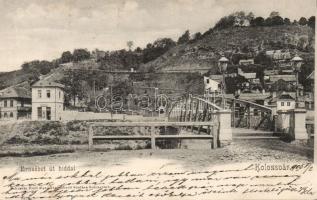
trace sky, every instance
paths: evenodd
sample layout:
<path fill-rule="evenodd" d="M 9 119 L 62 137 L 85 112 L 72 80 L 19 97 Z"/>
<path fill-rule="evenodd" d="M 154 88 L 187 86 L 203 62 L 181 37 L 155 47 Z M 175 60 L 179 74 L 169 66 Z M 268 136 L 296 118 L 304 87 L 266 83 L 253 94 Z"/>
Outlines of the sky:
<path fill-rule="evenodd" d="M 86 48 L 90 50 L 98 49 L 105 50 L 113 50 L 127 48 L 126 42 L 130 40 L 134 42 L 134 47 L 143 47 L 148 43 L 160 38 L 169 37 L 175 40 L 187 29 L 193 34 L 199 31 L 203 33 L 213 26 L 222 17 L 237 11 L 253 12 L 257 16 L 268 17 L 271 11 L 278 11 L 282 17 L 287 17 L 292 20 L 315 15 L 316 0 L 0 0 L 0 71 L 10 71 L 19 69 L 22 63 L 33 60 L 50 60 L 60 57 L 61 53 L 68 50 L 72 51 L 76 48 Z"/>

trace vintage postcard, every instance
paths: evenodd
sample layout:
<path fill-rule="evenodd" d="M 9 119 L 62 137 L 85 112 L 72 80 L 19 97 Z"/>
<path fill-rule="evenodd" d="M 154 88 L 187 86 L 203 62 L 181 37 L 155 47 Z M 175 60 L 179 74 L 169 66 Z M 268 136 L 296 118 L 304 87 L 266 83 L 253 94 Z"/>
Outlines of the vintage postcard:
<path fill-rule="evenodd" d="M 206 199 L 317 199 L 316 186 L 317 175 L 314 165 L 315 100 L 315 24 L 316 0 L 310 0 L 106 0 L 0 0 L 0 200 L 93 200 Z"/>

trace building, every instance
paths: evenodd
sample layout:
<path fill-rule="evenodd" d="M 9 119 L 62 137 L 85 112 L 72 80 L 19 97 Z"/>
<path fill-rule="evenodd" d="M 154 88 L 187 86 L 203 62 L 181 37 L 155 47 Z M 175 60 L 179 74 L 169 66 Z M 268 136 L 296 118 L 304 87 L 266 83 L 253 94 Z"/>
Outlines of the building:
<path fill-rule="evenodd" d="M 220 87 L 220 83 L 208 77 L 204 77 L 204 81 L 205 91 L 207 90 L 211 92 L 213 92 L 220 91 L 221 85 Z"/>
<path fill-rule="evenodd" d="M 266 56 L 267 56 L 274 60 L 287 60 L 291 59 L 291 55 L 289 51 L 287 50 L 269 50 L 271 51 L 266 51 Z"/>
<path fill-rule="evenodd" d="M 238 74 L 246 78 L 246 79 L 251 81 L 256 78 L 256 73 L 251 72 L 253 73 L 244 73 L 239 67 L 238 69 Z"/>
<path fill-rule="evenodd" d="M 0 91 L 0 120 L 13 120 L 26 119 L 30 119 L 31 117 L 31 92 L 28 90 L 24 88 L 20 87 L 10 87 Z"/>
<path fill-rule="evenodd" d="M 295 100 L 291 95 L 287 94 L 282 94 L 276 98 L 276 102 L 277 110 L 278 111 L 282 110 L 283 111 L 294 109 L 295 109 L 295 104 L 296 106 Z"/>
<path fill-rule="evenodd" d="M 240 60 L 239 61 L 239 65 L 245 65 L 243 66 L 252 65 L 254 64 L 254 59 L 242 59 Z"/>
<path fill-rule="evenodd" d="M 290 74 L 292 75 L 271 75 L 269 78 L 269 82 L 274 83 L 278 81 L 279 80 L 283 80 L 287 82 L 296 82 L 296 75 L 294 74 Z"/>
<path fill-rule="evenodd" d="M 64 108 L 64 85 L 57 83 L 45 80 L 40 80 L 32 85 L 32 120 L 61 120 L 61 116 L 63 112 Z"/>
<path fill-rule="evenodd" d="M 269 81 L 270 80 L 270 76 L 274 75 L 278 75 L 279 74 L 279 70 L 264 70 L 264 81 Z"/>
<path fill-rule="evenodd" d="M 264 104 L 265 106 L 270 107 L 273 111 L 273 115 L 277 115 L 277 111 L 285 111 L 295 109 L 296 105 L 295 96 L 297 95 L 293 92 L 280 92 L 282 93 L 273 92 L 272 94 L 265 99 Z M 299 97 L 299 101 L 301 101 L 301 97 Z M 299 103 L 300 106 L 303 106 L 301 105 L 303 104 Z"/>

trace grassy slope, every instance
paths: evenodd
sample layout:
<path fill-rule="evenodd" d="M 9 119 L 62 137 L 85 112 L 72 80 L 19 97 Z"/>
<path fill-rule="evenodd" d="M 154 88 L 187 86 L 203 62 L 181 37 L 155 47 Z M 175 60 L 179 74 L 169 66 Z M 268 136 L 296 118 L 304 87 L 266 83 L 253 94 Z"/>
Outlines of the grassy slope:
<path fill-rule="evenodd" d="M 281 42 L 286 49 L 290 45 L 296 45 L 300 37 L 308 37 L 309 44 L 314 48 L 314 33 L 312 29 L 308 27 L 298 26 L 276 26 L 274 27 L 238 27 L 216 31 L 205 35 L 202 39 L 185 45 L 179 45 L 169 51 L 162 56 L 151 62 L 146 64 L 144 67 L 154 66 L 156 69 L 165 70 L 171 69 L 186 70 L 196 68 L 209 68 L 215 66 L 216 62 L 219 57 L 218 52 L 231 50 L 235 47 L 239 47 L 240 49 L 245 46 L 255 49 L 257 49 L 262 43 L 265 50 L 269 50 L 273 49 L 272 43 L 277 42 Z M 198 55 L 203 55 L 207 53 L 214 53 L 213 57 L 209 59 L 200 59 Z M 313 56 L 314 52 L 308 52 Z"/>

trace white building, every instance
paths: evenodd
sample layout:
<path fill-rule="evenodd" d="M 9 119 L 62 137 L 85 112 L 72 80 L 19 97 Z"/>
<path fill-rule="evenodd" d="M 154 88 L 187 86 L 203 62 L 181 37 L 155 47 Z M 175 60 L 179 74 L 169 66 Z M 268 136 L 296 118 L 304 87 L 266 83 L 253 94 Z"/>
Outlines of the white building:
<path fill-rule="evenodd" d="M 254 63 L 254 59 L 242 59 L 240 60 L 239 61 L 239 65 L 245 65 L 245 66 L 249 65 L 253 65 Z"/>
<path fill-rule="evenodd" d="M 276 103 L 277 107 L 277 111 L 281 110 L 283 111 L 295 109 L 295 104 L 296 106 L 295 100 L 291 95 L 287 94 L 281 94 L 278 98 L 277 96 Z"/>
<path fill-rule="evenodd" d="M 63 92 L 64 85 L 57 83 L 49 81 L 43 80 L 41 80 L 32 85 L 32 120 L 61 120 L 61 116 L 63 112 L 64 108 L 64 90 Z"/>
<path fill-rule="evenodd" d="M 220 86 L 219 82 L 216 81 L 211 79 L 212 78 L 204 77 L 204 80 L 205 90 L 209 90 L 211 92 L 215 92 L 220 90 Z"/>

